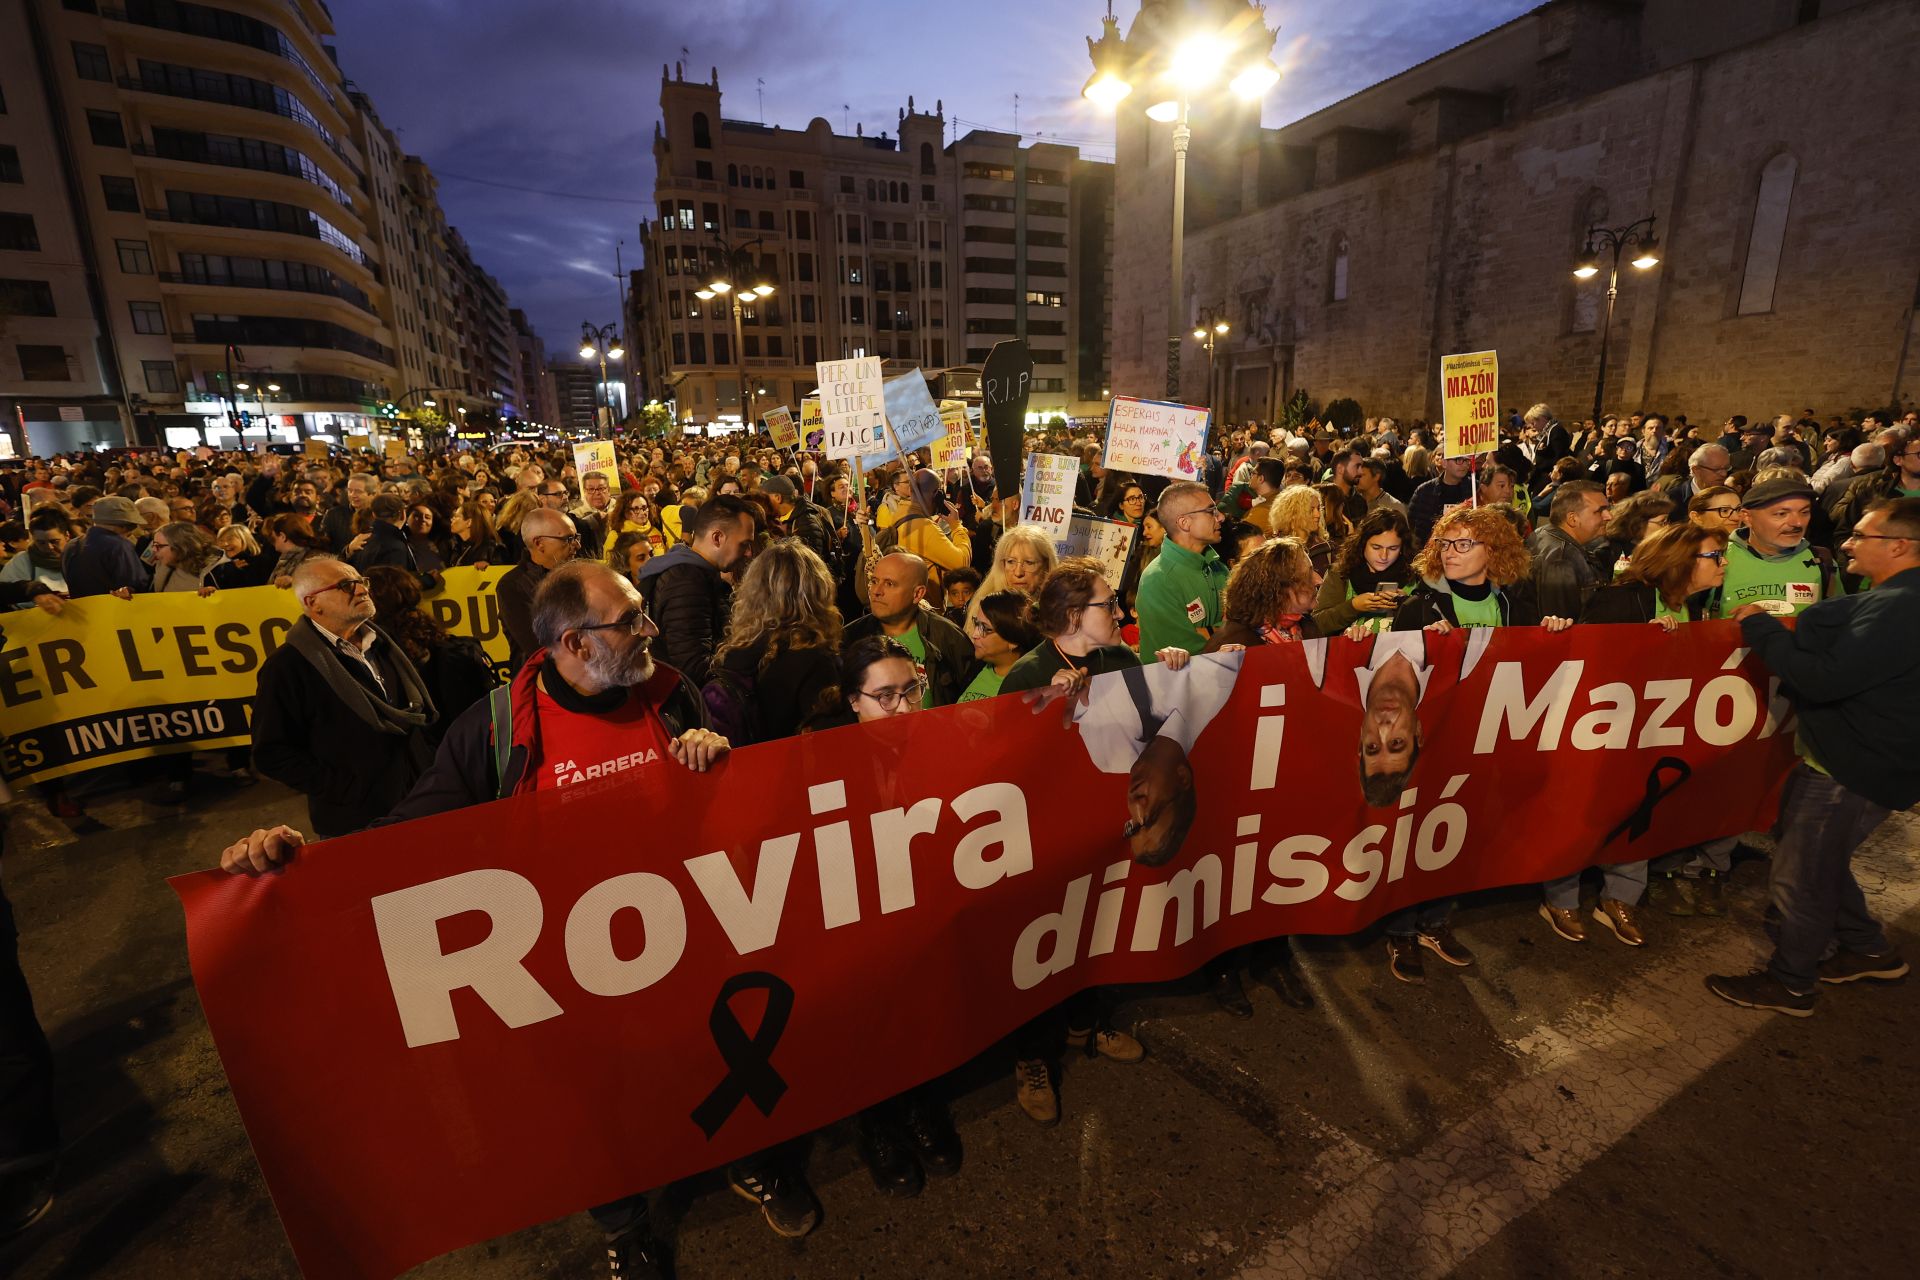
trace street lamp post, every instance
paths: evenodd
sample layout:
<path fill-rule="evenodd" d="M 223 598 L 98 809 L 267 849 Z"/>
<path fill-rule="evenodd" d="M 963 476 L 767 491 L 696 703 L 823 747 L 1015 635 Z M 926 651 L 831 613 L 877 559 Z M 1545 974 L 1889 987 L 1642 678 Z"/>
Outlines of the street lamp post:
<path fill-rule="evenodd" d="M 764 241 L 764 237 L 756 237 L 735 248 L 717 232 L 713 238 L 723 247 L 720 268 L 706 287 L 695 291 L 695 296 L 702 301 L 710 301 L 716 297 L 726 297 L 731 311 L 735 359 L 738 367 L 742 430 L 750 430 L 753 420 L 753 393 L 749 380 L 743 337 L 743 306 L 745 302 L 763 299 L 776 292 L 776 288 L 747 252 Z"/>
<path fill-rule="evenodd" d="M 1656 216 L 1650 215 L 1624 227 L 1610 228 L 1597 225 L 1589 227 L 1580 261 L 1573 274 L 1580 280 L 1592 279 L 1600 271 L 1601 250 L 1611 249 L 1605 313 L 1601 335 L 1599 361 L 1593 404 L 1593 420 L 1596 428 L 1602 420 L 1610 334 L 1615 305 L 1620 262 L 1626 250 L 1638 247 L 1639 253 L 1629 261 L 1638 270 L 1646 270 L 1660 263 L 1659 242 L 1654 232 Z"/>
<path fill-rule="evenodd" d="M 1231 70 L 1230 90 L 1244 101 L 1257 102 L 1281 77 L 1270 55 L 1277 31 L 1266 28 L 1262 4 L 1250 3 L 1220 30 L 1183 32 L 1163 62 L 1155 60 L 1156 50 L 1129 50 L 1109 2 L 1100 40 L 1087 39 L 1094 72 L 1083 87 L 1082 96 L 1102 107 L 1115 108 L 1144 79 L 1155 98 L 1145 112 L 1149 119 L 1173 125 L 1173 212 L 1165 394 L 1174 401 L 1180 397 L 1180 348 L 1186 324 L 1183 290 L 1186 161 L 1191 139 L 1189 115 L 1193 94 L 1213 85 Z"/>
<path fill-rule="evenodd" d="M 1202 308 L 1199 321 L 1193 331 L 1194 338 L 1200 342 L 1207 359 L 1207 371 L 1208 377 L 1205 403 L 1211 416 L 1214 410 L 1215 392 L 1215 353 L 1217 342 L 1225 337 L 1231 330 L 1229 322 L 1216 314 L 1212 308 Z"/>
<path fill-rule="evenodd" d="M 598 359 L 599 379 L 597 386 L 596 404 L 605 401 L 607 430 L 610 437 L 613 424 L 613 413 L 610 390 L 607 384 L 607 359 L 618 361 L 624 357 L 624 347 L 618 337 L 618 325 L 613 323 L 597 326 L 583 320 L 580 355 L 583 360 Z"/>
<path fill-rule="evenodd" d="M 243 392 L 255 389 L 263 427 L 265 426 L 264 420 L 267 415 L 266 410 L 266 394 L 270 392 L 277 395 L 282 389 L 279 383 L 269 382 L 257 387 L 247 382 L 238 382 L 234 384 L 236 389 Z"/>

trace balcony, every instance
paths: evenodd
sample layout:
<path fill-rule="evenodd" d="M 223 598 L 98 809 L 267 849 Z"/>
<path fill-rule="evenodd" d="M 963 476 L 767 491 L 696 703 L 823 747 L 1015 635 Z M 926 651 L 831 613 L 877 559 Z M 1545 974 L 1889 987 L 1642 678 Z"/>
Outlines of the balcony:
<path fill-rule="evenodd" d="M 328 274 L 324 280 L 302 280 L 286 277 L 235 278 L 231 276 L 217 277 L 205 272 L 160 272 L 157 277 L 161 283 L 198 287 L 256 289 L 297 292 L 339 299 L 378 319 L 378 313 L 367 294 L 351 285 Z"/>
<path fill-rule="evenodd" d="M 140 76 L 120 76 L 116 81 L 122 90 L 202 103 L 216 107 L 232 107 L 276 115 L 300 125 L 322 141 L 346 167 L 356 181 L 365 182 L 365 174 L 322 122 L 297 98 L 283 88 L 245 76 L 152 62 L 142 59 Z"/>
<path fill-rule="evenodd" d="M 350 194 L 303 154 L 282 144 L 194 133 L 186 136 L 201 143 L 168 141 L 152 144 L 141 141 L 132 142 L 128 148 L 134 156 L 150 159 L 233 168 L 299 179 L 323 191 L 348 212 L 362 216 Z M 167 129 L 154 129 L 156 138 L 186 132 Z"/>

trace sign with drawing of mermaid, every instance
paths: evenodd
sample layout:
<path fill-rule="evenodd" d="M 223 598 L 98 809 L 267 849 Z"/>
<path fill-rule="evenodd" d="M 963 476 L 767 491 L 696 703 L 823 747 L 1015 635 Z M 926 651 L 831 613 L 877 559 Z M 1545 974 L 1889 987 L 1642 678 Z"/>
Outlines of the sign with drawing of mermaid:
<path fill-rule="evenodd" d="M 1103 459 L 1105 467 L 1133 474 L 1163 476 L 1177 480 L 1202 481 L 1209 409 L 1168 402 L 1116 396 L 1110 402 L 1108 435 Z"/>

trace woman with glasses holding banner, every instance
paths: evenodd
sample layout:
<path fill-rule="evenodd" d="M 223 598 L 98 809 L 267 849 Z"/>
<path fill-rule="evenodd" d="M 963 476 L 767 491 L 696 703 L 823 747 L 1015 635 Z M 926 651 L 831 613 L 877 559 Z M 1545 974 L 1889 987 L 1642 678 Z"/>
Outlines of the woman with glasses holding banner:
<path fill-rule="evenodd" d="M 1530 569 L 1530 557 L 1512 522 L 1498 509 L 1462 507 L 1443 515 L 1412 566 L 1419 583 L 1394 613 L 1393 632 L 1424 631 L 1442 635 L 1456 628 L 1541 625 L 1550 631 L 1563 631 L 1572 625 L 1570 618 L 1541 617 L 1526 580 Z M 1453 967 L 1471 966 L 1475 957 L 1450 932 L 1453 899 L 1440 899 L 1405 908 L 1384 921 L 1390 973 L 1401 982 L 1423 983 L 1422 947 Z"/>

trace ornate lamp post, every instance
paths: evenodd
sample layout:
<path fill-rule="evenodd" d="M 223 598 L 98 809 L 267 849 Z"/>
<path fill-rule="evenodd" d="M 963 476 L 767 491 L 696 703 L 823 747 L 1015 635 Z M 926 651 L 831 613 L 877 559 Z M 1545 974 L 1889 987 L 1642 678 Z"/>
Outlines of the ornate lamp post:
<path fill-rule="evenodd" d="M 1644 272 L 1662 261 L 1658 254 L 1659 242 L 1654 233 L 1655 215 L 1650 215 L 1627 226 L 1612 228 L 1595 225 L 1588 228 L 1581 258 L 1573 273 L 1577 279 L 1588 280 L 1599 273 L 1603 250 L 1611 249 L 1605 313 L 1601 335 L 1599 362 L 1593 405 L 1593 421 L 1597 427 L 1602 420 L 1610 331 L 1614 312 L 1621 259 L 1628 248 L 1636 248 L 1640 251 L 1630 260 L 1633 267 Z"/>
<path fill-rule="evenodd" d="M 756 237 L 735 248 L 716 232 L 715 239 L 722 249 L 718 271 L 705 287 L 694 292 L 702 302 L 725 296 L 731 314 L 735 357 L 738 367 L 738 382 L 743 430 L 751 430 L 754 419 L 754 391 L 750 385 L 743 340 L 743 306 L 775 294 L 776 286 L 748 251 L 763 242 L 764 237 Z"/>
<path fill-rule="evenodd" d="M 606 428 L 609 435 L 614 424 L 610 392 L 607 382 L 607 360 L 618 361 L 624 357 L 624 348 L 618 336 L 618 325 L 612 322 L 597 327 L 583 320 L 580 356 L 583 360 L 598 360 L 599 376 L 596 392 L 596 405 L 604 401 L 606 409 Z M 596 434 L 601 425 L 596 421 Z"/>

